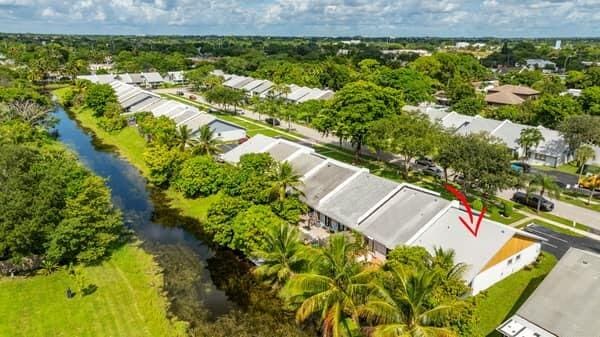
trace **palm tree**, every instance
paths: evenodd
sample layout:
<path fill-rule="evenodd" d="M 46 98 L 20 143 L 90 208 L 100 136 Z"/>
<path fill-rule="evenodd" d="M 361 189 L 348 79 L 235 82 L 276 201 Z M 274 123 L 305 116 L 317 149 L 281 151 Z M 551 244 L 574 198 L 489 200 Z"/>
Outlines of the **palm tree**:
<path fill-rule="evenodd" d="M 214 138 L 214 130 L 210 129 L 209 125 L 204 125 L 199 129 L 198 133 L 198 137 L 194 139 L 192 152 L 196 154 L 208 155 L 212 155 L 220 152 L 222 150 L 217 146 L 221 143 Z"/>
<path fill-rule="evenodd" d="M 552 177 L 542 174 L 536 174 L 530 182 L 528 188 L 528 193 L 535 192 L 539 192 L 540 197 L 542 197 L 538 199 L 537 210 L 538 214 L 541 207 L 541 200 L 546 192 L 555 198 L 559 198 L 560 194 L 560 189 Z"/>
<path fill-rule="evenodd" d="M 287 102 L 287 97 L 290 92 L 291 94 L 291 89 L 288 85 L 284 84 L 278 84 L 274 85 L 273 90 L 277 93 L 278 93 L 279 97 L 283 96 L 283 97 Z M 288 125 L 288 131 L 290 131 L 291 127 L 291 115 L 289 110 L 280 107 L 279 111 L 287 117 Z"/>
<path fill-rule="evenodd" d="M 431 265 L 434 270 L 437 269 L 443 271 L 444 275 L 443 276 L 449 279 L 452 278 L 460 279 L 466 270 L 467 269 L 467 265 L 463 263 L 455 263 L 455 251 L 451 249 L 445 250 L 441 247 L 434 247 L 434 253 L 431 259 Z"/>
<path fill-rule="evenodd" d="M 406 269 L 401 265 L 396 265 L 384 274 L 378 290 L 360 310 L 360 316 L 375 325 L 371 330 L 370 337 L 445 337 L 457 335 L 450 329 L 443 326 L 444 318 L 457 311 L 463 303 L 459 301 L 455 302 L 443 303 L 431 308 L 426 306 L 427 300 L 435 289 L 441 284 L 441 275 L 428 269 Z"/>
<path fill-rule="evenodd" d="M 524 159 L 526 160 L 529 158 L 531 149 L 533 148 L 537 148 L 542 141 L 544 141 L 544 138 L 541 132 L 538 128 L 527 128 L 520 131 L 520 136 L 517 140 L 517 144 L 523 148 L 524 152 Z"/>
<path fill-rule="evenodd" d="M 186 146 L 192 146 L 195 144 L 195 140 L 192 137 L 192 131 L 188 126 L 184 124 L 185 125 L 180 125 L 176 131 L 176 138 L 177 142 L 179 145 L 180 151 L 184 151 Z"/>
<path fill-rule="evenodd" d="M 285 223 L 280 223 L 278 226 L 270 230 L 264 237 L 266 247 L 254 253 L 257 257 L 263 260 L 262 264 L 254 270 L 254 274 L 260 279 L 276 288 L 283 286 L 293 275 L 304 270 L 307 265 L 306 252 L 308 248 L 300 240 L 300 235 L 298 229 Z"/>
<path fill-rule="evenodd" d="M 359 309 L 365 302 L 374 289 L 371 281 L 375 271 L 372 267 L 365 268 L 357 260 L 358 252 L 355 244 L 342 234 L 335 234 L 330 237 L 326 246 L 316 255 L 312 264 L 312 271 L 294 275 L 282 290 L 281 294 L 289 303 L 298 305 L 296 316 L 297 321 L 301 322 L 317 315 L 323 337 L 346 337 L 357 336 L 360 332 L 359 321 Z"/>
<path fill-rule="evenodd" d="M 593 148 L 589 146 L 585 145 L 584 145 L 580 147 L 575 151 L 575 159 L 580 168 L 578 175 L 580 180 L 582 175 L 585 167 L 585 163 L 590 160 L 595 158 L 595 152 Z"/>
<path fill-rule="evenodd" d="M 271 194 L 277 197 L 277 201 L 283 201 L 286 197 L 287 190 L 291 188 L 298 190 L 298 186 L 302 185 L 302 176 L 295 173 L 292 166 L 287 162 L 277 163 L 274 168 L 272 176 L 273 181 L 271 189 Z"/>

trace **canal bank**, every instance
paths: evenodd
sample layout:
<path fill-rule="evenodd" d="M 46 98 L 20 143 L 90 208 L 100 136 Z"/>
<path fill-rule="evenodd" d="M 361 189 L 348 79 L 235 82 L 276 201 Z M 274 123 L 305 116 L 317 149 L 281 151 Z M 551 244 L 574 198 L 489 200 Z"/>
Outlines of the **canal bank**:
<path fill-rule="evenodd" d="M 106 140 L 96 136 L 102 133 L 91 116 L 77 110 L 69 113 L 57 106 L 55 114 L 59 121 L 56 127 L 60 140 L 72 149 L 86 165 L 98 175 L 104 177 L 112 191 L 113 202 L 123 211 L 126 223 L 144 243 L 143 248 L 153 254 L 163 270 L 167 294 L 171 304 L 170 311 L 175 317 L 189 322 L 194 326 L 205 326 L 220 318 L 230 318 L 251 321 L 254 315 L 260 315 L 290 329 L 297 329 L 291 316 L 283 312 L 279 301 L 265 289 L 257 286 L 249 271 L 251 266 L 231 251 L 214 245 L 201 231 L 201 214 L 206 211 L 206 205 L 200 205 L 203 201 L 186 199 L 172 191 L 155 188 L 147 184 L 143 174 L 148 169 L 132 165 L 128 160 L 135 163 L 141 159 L 145 144 L 135 128 L 129 126 L 119 134 L 123 137 L 130 140 L 131 144 L 120 144 L 114 135 Z M 247 322 L 235 322 L 241 326 Z"/>

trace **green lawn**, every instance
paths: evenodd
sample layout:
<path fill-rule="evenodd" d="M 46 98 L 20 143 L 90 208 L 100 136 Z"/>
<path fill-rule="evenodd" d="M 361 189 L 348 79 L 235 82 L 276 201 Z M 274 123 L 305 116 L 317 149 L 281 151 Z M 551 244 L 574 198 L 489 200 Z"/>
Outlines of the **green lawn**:
<path fill-rule="evenodd" d="M 110 259 L 98 266 L 84 268 L 83 273 L 88 284 L 97 287 L 94 292 L 86 296 L 67 299 L 65 293 L 67 287 L 76 288 L 74 281 L 63 269 L 48 276 L 37 276 L 25 278 L 0 278 L 0 336 L 14 337 L 59 336 L 114 336 L 132 337 L 141 336 L 185 336 L 186 324 L 181 322 L 172 322 L 167 317 L 167 301 L 162 294 L 160 288 L 163 282 L 159 269 L 151 257 L 140 248 L 132 245 L 127 245 L 114 252 Z"/>
<path fill-rule="evenodd" d="M 511 316 L 518 309 L 537 287 L 554 266 L 557 261 L 554 256 L 546 253 L 542 253 L 543 258 L 540 264 L 530 270 L 522 270 L 510 276 L 483 292 L 477 295 L 477 306 L 475 310 L 475 315 L 479 320 L 479 324 L 476 325 L 474 336 L 501 336 L 495 332 L 495 328 Z"/>
<path fill-rule="evenodd" d="M 526 207 L 522 209 L 532 214 L 534 214 L 543 218 L 563 224 L 570 227 L 573 227 L 573 221 L 550 213 L 543 212 L 537 213 L 533 210 L 529 208 Z M 589 227 L 585 225 L 580 223 L 576 223 L 574 227 L 575 228 L 585 231 L 590 231 Z"/>
<path fill-rule="evenodd" d="M 217 195 L 213 195 L 206 197 L 194 199 L 190 199 L 186 198 L 180 193 L 176 191 L 172 188 L 165 191 L 166 195 L 169 199 L 169 205 L 174 208 L 180 209 L 183 215 L 191 217 L 204 221 L 206 218 L 208 210 L 212 204 L 218 197 Z"/>
<path fill-rule="evenodd" d="M 545 227 L 554 231 L 558 233 L 560 233 L 568 235 L 575 237 L 584 237 L 584 236 L 580 234 L 564 228 L 551 224 L 547 222 L 536 219 L 533 222 L 538 225 Z"/>

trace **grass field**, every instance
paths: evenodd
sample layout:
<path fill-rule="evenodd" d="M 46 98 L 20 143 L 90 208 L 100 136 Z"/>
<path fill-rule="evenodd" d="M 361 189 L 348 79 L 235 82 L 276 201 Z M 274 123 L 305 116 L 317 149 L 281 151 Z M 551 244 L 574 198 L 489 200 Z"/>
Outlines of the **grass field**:
<path fill-rule="evenodd" d="M 185 336 L 186 324 L 181 322 L 172 322 L 167 317 L 167 301 L 161 293 L 162 277 L 153 259 L 140 248 L 132 245 L 127 245 L 115 251 L 111 258 L 98 266 L 84 267 L 83 272 L 87 284 L 97 287 L 94 292 L 86 296 L 67 299 L 65 293 L 67 287 L 76 288 L 73 279 L 63 269 L 48 276 L 37 276 L 26 278 L 0 279 L 0 336 L 12 337 L 63 336 L 125 337 L 150 336 Z"/>
<path fill-rule="evenodd" d="M 489 289 L 477 295 L 477 306 L 474 313 L 479 320 L 475 330 L 474 336 L 501 336 L 495 332 L 495 328 L 514 313 L 524 302 L 544 279 L 557 262 L 556 258 L 552 255 L 546 253 L 542 253 L 543 257 L 539 265 L 529 270 L 524 269 L 510 276 L 496 284 Z"/>

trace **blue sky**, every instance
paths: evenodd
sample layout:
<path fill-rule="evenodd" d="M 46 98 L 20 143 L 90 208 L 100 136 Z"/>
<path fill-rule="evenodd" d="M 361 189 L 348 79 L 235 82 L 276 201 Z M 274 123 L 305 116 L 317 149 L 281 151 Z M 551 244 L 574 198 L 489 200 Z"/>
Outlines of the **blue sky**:
<path fill-rule="evenodd" d="M 600 36 L 600 0 L 486 0 L 480 1 L 466 0 L 115 0 L 0 0 L 0 32 L 66 33 L 89 34 L 179 34 L 202 35 L 208 34 L 326 36 L 455 36 L 466 37 L 489 36 L 509 37 L 564 36 Z"/>

